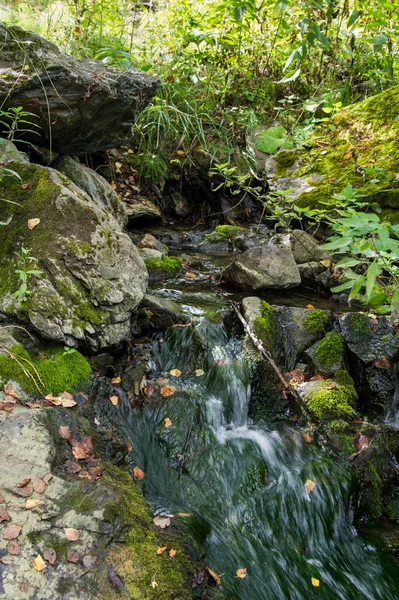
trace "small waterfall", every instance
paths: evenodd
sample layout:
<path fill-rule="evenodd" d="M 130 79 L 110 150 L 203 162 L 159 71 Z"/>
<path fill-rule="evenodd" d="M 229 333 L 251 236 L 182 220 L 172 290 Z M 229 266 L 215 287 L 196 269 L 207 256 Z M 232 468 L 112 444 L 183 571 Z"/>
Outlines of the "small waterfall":
<path fill-rule="evenodd" d="M 390 410 L 388 412 L 386 419 L 386 423 L 394 427 L 399 428 L 399 363 L 395 361 L 393 368 L 393 374 L 395 382 L 395 389 Z"/>

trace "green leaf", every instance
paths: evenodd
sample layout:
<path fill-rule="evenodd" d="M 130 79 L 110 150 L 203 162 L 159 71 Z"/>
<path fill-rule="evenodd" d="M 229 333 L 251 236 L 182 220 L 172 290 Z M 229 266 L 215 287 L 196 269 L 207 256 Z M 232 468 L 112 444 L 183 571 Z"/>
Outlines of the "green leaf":
<path fill-rule="evenodd" d="M 286 130 L 281 126 L 277 126 L 275 127 L 271 127 L 261 133 L 256 139 L 256 143 L 258 150 L 267 154 L 274 154 L 279 148 L 289 149 L 293 147 L 293 141 L 291 136 L 287 136 Z"/>
<path fill-rule="evenodd" d="M 362 13 L 362 12 L 356 9 L 353 9 L 350 15 L 349 19 L 347 23 L 347 28 L 349 28 L 352 26 Z"/>
<path fill-rule="evenodd" d="M 388 37 L 382 34 L 379 34 L 374 38 L 373 43 L 374 52 L 378 52 L 384 44 L 388 41 Z"/>
<path fill-rule="evenodd" d="M 353 239 L 349 238 L 341 238 L 341 237 L 338 239 L 334 239 L 333 241 L 325 243 L 320 246 L 320 249 L 327 250 L 341 250 L 342 252 L 346 251 Z"/>
<path fill-rule="evenodd" d="M 288 77 L 286 77 L 282 79 L 277 82 L 275 82 L 279 84 L 293 81 L 298 78 L 301 72 L 301 71 L 300 67 L 294 74 Z"/>
<path fill-rule="evenodd" d="M 352 288 L 353 284 L 353 281 L 346 281 L 346 282 L 339 285 L 331 288 L 331 291 L 335 293 L 335 292 L 339 292 Z"/>
<path fill-rule="evenodd" d="M 366 298 L 370 300 L 376 280 L 377 275 L 381 273 L 381 269 L 377 262 L 373 261 L 369 266 L 367 271 L 366 278 Z"/>

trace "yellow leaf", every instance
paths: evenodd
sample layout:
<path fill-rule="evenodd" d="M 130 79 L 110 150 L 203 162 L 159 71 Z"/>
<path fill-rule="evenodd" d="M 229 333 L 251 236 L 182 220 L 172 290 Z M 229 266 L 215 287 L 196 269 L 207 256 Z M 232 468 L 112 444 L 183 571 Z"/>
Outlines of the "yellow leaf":
<path fill-rule="evenodd" d="M 166 551 L 167 547 L 167 546 L 163 547 L 158 547 L 156 553 L 157 555 L 161 555 Z"/>
<path fill-rule="evenodd" d="M 313 481 L 309 479 L 308 479 L 305 484 L 304 486 L 306 491 L 310 494 L 316 485 L 317 484 Z"/>
<path fill-rule="evenodd" d="M 168 417 L 164 419 L 164 426 L 167 428 L 172 426 L 172 421 Z"/>
<path fill-rule="evenodd" d="M 164 529 L 167 527 L 169 527 L 171 522 L 169 517 L 164 517 L 156 516 L 155 518 L 154 516 L 153 522 L 154 524 L 162 529 Z"/>
<path fill-rule="evenodd" d="M 40 224 L 40 219 L 38 218 L 28 219 L 28 228 L 31 230 L 33 230 L 36 226 Z"/>
<path fill-rule="evenodd" d="M 25 503 L 25 509 L 30 510 L 36 508 L 45 504 L 45 501 L 37 499 L 27 499 Z"/>
<path fill-rule="evenodd" d="M 302 435 L 303 438 L 306 443 L 310 443 L 311 441 L 311 437 L 309 433 L 308 432 Z"/>
<path fill-rule="evenodd" d="M 110 399 L 111 403 L 115 406 L 117 405 L 119 401 L 119 397 L 116 395 L 114 395 L 110 397 Z"/>
<path fill-rule="evenodd" d="M 307 306 L 306 304 L 306 309 L 315 309 L 315 308 L 312 304 L 308 304 Z"/>
<path fill-rule="evenodd" d="M 114 377 L 116 378 L 112 378 L 111 381 L 112 384 L 119 384 L 121 382 L 121 378 L 119 377 Z"/>
<path fill-rule="evenodd" d="M 206 569 L 210 576 L 213 578 L 217 585 L 218 585 L 221 583 L 221 579 L 219 575 L 217 575 L 214 571 L 207 567 Z"/>
<path fill-rule="evenodd" d="M 175 377 L 180 377 L 181 375 L 181 371 L 178 369 L 173 369 L 170 371 L 170 375 L 174 376 Z"/>
<path fill-rule="evenodd" d="M 197 277 L 198 276 L 194 273 L 190 272 L 186 272 L 185 274 L 185 278 L 190 279 L 196 279 Z"/>
<path fill-rule="evenodd" d="M 245 568 L 241 568 L 236 571 L 236 572 L 237 577 L 242 579 L 246 577 L 247 573 L 247 569 Z"/>
<path fill-rule="evenodd" d="M 172 549 L 170 549 L 168 553 L 170 558 L 174 558 L 174 557 L 176 554 L 176 549 L 175 551 L 172 547 Z"/>
<path fill-rule="evenodd" d="M 33 561 L 33 566 L 35 570 L 40 572 L 41 571 L 46 568 L 47 565 L 46 564 L 41 555 L 39 554 Z"/>
<path fill-rule="evenodd" d="M 321 264 L 327 267 L 330 267 L 331 265 L 331 261 L 328 259 L 324 259 L 320 261 Z"/>
<path fill-rule="evenodd" d="M 143 479 L 145 475 L 144 471 L 142 471 L 137 465 L 133 470 L 133 475 L 135 479 L 139 479 L 139 480 Z"/>
<path fill-rule="evenodd" d="M 312 577 L 311 580 L 312 585 L 316 587 L 319 587 L 320 585 L 320 581 L 317 579 Z"/>
<path fill-rule="evenodd" d="M 205 373 L 203 369 L 196 369 L 195 371 L 195 375 L 198 376 L 196 377 L 203 376 Z"/>
<path fill-rule="evenodd" d="M 168 397 L 172 395 L 176 392 L 176 388 L 173 386 L 167 385 L 163 387 L 161 391 L 161 396 L 166 397 Z"/>

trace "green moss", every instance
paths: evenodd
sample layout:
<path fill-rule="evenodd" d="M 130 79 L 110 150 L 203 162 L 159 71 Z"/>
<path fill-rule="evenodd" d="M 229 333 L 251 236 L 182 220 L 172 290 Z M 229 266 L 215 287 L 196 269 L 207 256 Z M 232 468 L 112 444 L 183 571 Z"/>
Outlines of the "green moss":
<path fill-rule="evenodd" d="M 369 336 L 369 327 L 367 317 L 361 314 L 353 312 L 349 314 L 346 318 L 345 324 L 350 334 L 354 335 L 356 337 L 365 337 Z"/>
<path fill-rule="evenodd" d="M 325 420 L 336 420 L 341 419 L 346 420 L 356 418 L 356 413 L 351 404 L 357 397 L 356 392 L 352 386 L 346 385 L 340 385 L 330 379 L 318 383 L 315 387 L 307 392 L 304 397 L 304 402 L 311 411 L 317 418 Z"/>
<path fill-rule="evenodd" d="M 205 239 L 209 242 L 214 243 L 222 242 L 226 242 L 247 231 L 243 228 L 238 226 L 224 225 L 220 225 L 215 228 L 214 232 L 205 235 Z"/>
<path fill-rule="evenodd" d="M 274 158 L 276 165 L 276 169 L 275 176 L 285 175 L 289 169 L 293 166 L 298 158 L 298 152 L 294 150 L 295 151 L 286 150 L 282 150 L 276 154 Z"/>
<path fill-rule="evenodd" d="M 331 420 L 328 424 L 328 425 L 335 433 L 340 434 L 347 434 L 350 430 L 350 426 L 345 420 L 341 419 L 334 419 L 336 420 Z M 352 438 L 350 438 L 351 442 L 351 448 L 353 444 L 352 442 Z"/>
<path fill-rule="evenodd" d="M 181 267 L 181 261 L 179 258 L 172 256 L 164 256 L 161 258 L 146 258 L 144 262 L 145 262 L 147 269 L 153 269 L 163 271 L 169 273 L 175 273 L 179 271 Z"/>
<path fill-rule="evenodd" d="M 73 510 L 78 513 L 88 513 L 93 512 L 96 508 L 95 502 L 89 493 L 83 494 L 81 488 L 79 487 L 64 496 L 62 500 L 62 507 L 68 509 Z"/>
<path fill-rule="evenodd" d="M 329 369 L 335 365 L 339 365 L 343 362 L 344 352 L 343 342 L 341 336 L 335 332 L 330 332 L 325 337 L 318 345 L 315 350 L 314 355 L 317 367 L 321 369 Z"/>
<path fill-rule="evenodd" d="M 65 355 L 63 348 L 55 347 L 48 347 L 44 349 L 47 358 L 40 358 L 37 353 L 30 355 L 20 344 L 10 348 L 11 355 L 15 355 L 15 359 L 8 355 L 0 355 L 0 379 L 5 382 L 9 380 L 16 380 L 27 393 L 34 393 L 38 391 L 31 378 L 26 375 L 24 371 L 29 371 L 38 383 L 41 390 L 42 388 L 34 369 L 36 369 L 44 385 L 44 392 L 57 394 L 65 391 L 74 391 L 88 383 L 91 368 L 89 362 L 77 351 Z"/>
<path fill-rule="evenodd" d="M 260 338 L 264 345 L 267 350 L 272 350 L 274 345 L 275 321 L 275 315 L 272 307 L 266 302 L 262 300 L 262 316 L 256 319 L 254 325 L 255 334 Z"/>
<path fill-rule="evenodd" d="M 382 500 L 382 482 L 374 463 L 370 460 L 368 467 L 368 476 L 371 486 L 368 491 L 367 496 L 367 503 L 369 511 L 370 518 L 380 518 L 382 515 L 382 509 L 383 505 Z"/>
<path fill-rule="evenodd" d="M 304 321 L 304 325 L 306 329 L 313 333 L 317 334 L 322 333 L 325 331 L 328 320 L 327 314 L 322 310 L 311 310 L 307 315 Z"/>

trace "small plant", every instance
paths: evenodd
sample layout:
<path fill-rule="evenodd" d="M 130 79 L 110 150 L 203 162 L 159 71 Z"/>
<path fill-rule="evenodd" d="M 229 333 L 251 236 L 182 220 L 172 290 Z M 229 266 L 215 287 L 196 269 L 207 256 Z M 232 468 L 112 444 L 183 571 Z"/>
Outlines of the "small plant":
<path fill-rule="evenodd" d="M 15 141 L 29 143 L 19 138 L 26 133 L 33 133 L 39 136 L 39 133 L 31 127 L 39 128 L 41 127 L 26 117 L 32 117 L 37 118 L 37 115 L 23 110 L 23 107 L 14 107 L 10 108 L 6 111 L 0 110 L 0 124 L 6 128 L 1 132 L 6 135 L 7 139 L 13 142 Z"/>
<path fill-rule="evenodd" d="M 63 356 L 67 356 L 72 354 L 78 351 L 74 348 L 72 348 L 64 346 Z"/>
<path fill-rule="evenodd" d="M 14 271 L 19 276 L 20 286 L 18 290 L 13 294 L 15 298 L 21 298 L 21 302 L 25 302 L 27 298 L 31 293 L 28 287 L 28 281 L 31 276 L 41 276 L 42 271 L 32 268 L 38 259 L 30 255 L 32 249 L 28 249 L 23 246 L 22 245 L 20 253 L 15 253 L 18 258 L 18 264 L 19 268 Z"/>

